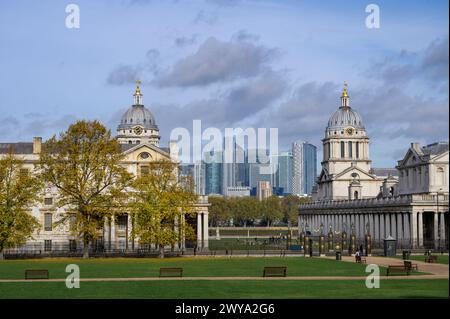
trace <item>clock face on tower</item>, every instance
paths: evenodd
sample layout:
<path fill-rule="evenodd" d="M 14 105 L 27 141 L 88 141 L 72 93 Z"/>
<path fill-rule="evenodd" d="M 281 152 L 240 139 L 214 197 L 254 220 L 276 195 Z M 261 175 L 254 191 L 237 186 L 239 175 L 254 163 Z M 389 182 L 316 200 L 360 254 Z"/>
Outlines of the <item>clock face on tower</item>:
<path fill-rule="evenodd" d="M 142 127 L 138 126 L 134 128 L 134 133 L 138 135 L 142 134 L 143 130 Z"/>
<path fill-rule="evenodd" d="M 350 127 L 346 128 L 346 133 L 349 135 L 353 135 L 354 132 L 354 128 Z"/>

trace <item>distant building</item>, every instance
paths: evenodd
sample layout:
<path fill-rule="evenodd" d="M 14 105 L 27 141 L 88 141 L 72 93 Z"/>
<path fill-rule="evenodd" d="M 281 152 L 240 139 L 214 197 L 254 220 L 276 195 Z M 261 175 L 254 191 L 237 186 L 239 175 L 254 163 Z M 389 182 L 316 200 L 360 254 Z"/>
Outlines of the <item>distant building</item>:
<path fill-rule="evenodd" d="M 205 179 L 205 194 L 222 194 L 222 152 L 211 152 L 204 154 Z"/>
<path fill-rule="evenodd" d="M 228 187 L 226 190 L 225 196 L 228 197 L 245 197 L 250 196 L 251 192 L 251 188 L 247 186 L 236 186 L 232 187 Z"/>
<path fill-rule="evenodd" d="M 277 163 L 278 167 L 275 171 L 273 180 L 274 182 L 274 186 L 278 191 L 281 195 L 292 194 L 293 170 L 293 158 L 291 152 L 283 152 L 277 155 Z"/>
<path fill-rule="evenodd" d="M 195 185 L 195 190 L 196 194 L 201 195 L 205 195 L 206 178 L 205 163 L 202 161 L 197 161 L 194 166 L 193 171 L 193 177 Z"/>
<path fill-rule="evenodd" d="M 259 200 L 262 200 L 267 198 L 273 195 L 272 191 L 272 187 L 270 182 L 266 181 L 259 181 L 257 185 L 257 196 Z"/>
<path fill-rule="evenodd" d="M 292 164 L 293 168 L 292 181 L 292 193 L 297 195 L 310 194 L 312 193 L 313 186 L 314 186 L 317 174 L 317 150 L 316 146 L 304 141 L 297 141 L 292 144 Z"/>

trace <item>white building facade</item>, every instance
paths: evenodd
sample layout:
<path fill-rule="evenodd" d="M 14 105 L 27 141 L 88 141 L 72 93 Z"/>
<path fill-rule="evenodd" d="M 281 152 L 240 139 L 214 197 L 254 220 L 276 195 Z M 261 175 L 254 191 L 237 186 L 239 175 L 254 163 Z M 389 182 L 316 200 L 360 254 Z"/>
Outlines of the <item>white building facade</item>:
<path fill-rule="evenodd" d="M 395 238 L 402 247 L 413 248 L 425 248 L 441 250 L 448 250 L 448 229 L 449 183 L 448 179 L 449 167 L 449 149 L 448 142 L 435 143 L 423 147 L 413 142 L 402 160 L 398 161 L 396 168 L 380 169 L 372 168 L 369 153 L 369 138 L 366 133 L 360 115 L 350 108 L 348 92 L 346 86 L 341 97 L 341 105 L 329 120 L 323 141 L 323 152 L 322 171 L 317 181 L 312 203 L 299 205 L 299 227 L 301 232 L 307 230 L 312 234 L 318 234 L 329 229 L 337 233 L 345 231 L 354 233 L 359 242 L 364 242 L 365 235 L 370 235 L 373 241 L 380 244 L 389 236 Z"/>
<path fill-rule="evenodd" d="M 125 156 L 121 164 L 126 167 L 128 171 L 136 176 L 148 169 L 151 162 L 166 160 L 178 161 L 176 144 L 172 143 L 168 148 L 159 147 L 159 130 L 153 115 L 143 104 L 143 97 L 138 83 L 134 97 L 134 104 L 125 112 L 117 129 L 117 137 Z M 62 225 L 54 226 L 56 221 L 66 214 L 66 207 L 59 208 L 55 206 L 58 195 L 56 188 L 46 187 L 42 195 L 42 201 L 34 207 L 30 207 L 30 213 L 38 219 L 42 227 L 34 234 L 32 239 L 22 248 L 25 250 L 31 248 L 46 251 L 77 250 L 83 242 L 77 238 L 69 231 L 69 225 Z M 100 238 L 93 245 L 102 250 L 132 250 L 139 247 L 139 238 L 132 238 L 132 224 L 128 214 L 122 215 L 106 220 Z M 209 205 L 207 196 L 200 196 L 195 206 L 197 214 L 192 220 L 187 220 L 195 229 L 197 236 L 197 240 L 179 242 L 175 249 L 196 248 L 200 250 L 208 248 L 208 209 Z M 0 157 L 5 155 L 12 149 L 14 154 L 25 161 L 25 168 L 32 171 L 39 160 L 39 155 L 41 148 L 42 139 L 38 137 L 31 143 L 0 143 Z"/>

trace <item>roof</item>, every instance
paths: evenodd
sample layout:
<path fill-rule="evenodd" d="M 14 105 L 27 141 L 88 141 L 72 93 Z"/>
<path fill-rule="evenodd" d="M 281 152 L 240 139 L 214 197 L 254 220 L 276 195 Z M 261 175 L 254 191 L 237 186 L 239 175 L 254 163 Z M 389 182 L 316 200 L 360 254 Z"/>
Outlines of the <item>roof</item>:
<path fill-rule="evenodd" d="M 370 173 L 375 175 L 378 177 L 386 177 L 390 175 L 391 176 L 399 176 L 399 173 L 397 169 L 395 168 L 371 168 Z"/>
<path fill-rule="evenodd" d="M 15 143 L 0 143 L 0 154 L 8 154 L 10 149 L 12 149 L 14 154 L 33 154 L 33 143 L 27 142 L 19 142 Z"/>
<path fill-rule="evenodd" d="M 439 155 L 449 151 L 449 143 L 447 142 L 438 142 L 436 143 L 430 144 L 421 148 L 422 153 L 425 155 Z"/>

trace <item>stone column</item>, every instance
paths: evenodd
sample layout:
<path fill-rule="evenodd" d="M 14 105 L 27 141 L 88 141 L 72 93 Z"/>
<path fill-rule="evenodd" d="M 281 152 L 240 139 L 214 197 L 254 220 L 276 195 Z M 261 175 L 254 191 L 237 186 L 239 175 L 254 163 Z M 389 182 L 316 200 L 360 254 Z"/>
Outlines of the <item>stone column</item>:
<path fill-rule="evenodd" d="M 379 219 L 379 215 L 375 214 L 374 215 L 374 240 L 380 241 L 380 234 Z"/>
<path fill-rule="evenodd" d="M 387 236 L 391 235 L 390 226 L 390 217 L 389 213 L 385 213 L 384 217 L 385 219 L 385 237 L 389 237 Z"/>
<path fill-rule="evenodd" d="M 104 223 L 103 239 L 105 247 L 110 247 L 108 246 L 109 244 L 109 223 L 108 218 L 105 218 Z"/>
<path fill-rule="evenodd" d="M 199 250 L 202 246 L 201 247 L 202 231 L 202 227 L 201 214 L 199 213 L 197 213 L 197 247 Z"/>
<path fill-rule="evenodd" d="M 403 246 L 405 242 L 404 239 L 403 228 L 402 215 L 401 213 L 397 213 L 396 215 L 397 219 L 397 238 L 398 242 L 402 241 L 401 242 Z"/>
<path fill-rule="evenodd" d="M 434 212 L 434 243 L 435 249 L 438 249 L 439 247 L 439 225 L 438 221 L 439 217 L 439 213 L 438 212 Z"/>
<path fill-rule="evenodd" d="M 411 238 L 410 227 L 409 218 L 410 214 L 408 213 L 402 213 L 403 218 L 404 232 L 404 236 L 405 240 L 407 240 L 410 244 L 411 242 Z"/>
<path fill-rule="evenodd" d="M 111 245 L 111 249 L 115 249 L 117 248 L 116 235 L 116 229 L 115 220 L 115 216 L 112 216 L 111 219 L 110 235 Z"/>
<path fill-rule="evenodd" d="M 382 239 L 386 238 L 385 221 L 385 217 L 384 213 L 380 213 L 379 215 L 379 219 L 380 235 L 380 240 L 384 240 Z"/>
<path fill-rule="evenodd" d="M 418 213 L 414 211 L 410 213 L 410 234 L 412 246 L 413 248 L 417 248 L 419 246 L 418 231 Z"/>
<path fill-rule="evenodd" d="M 393 237 L 398 240 L 397 229 L 396 217 L 395 213 L 390 213 L 390 217 L 391 229 L 392 237 Z"/>
<path fill-rule="evenodd" d="M 419 247 L 423 247 L 423 212 L 418 212 L 418 243 Z"/>
<path fill-rule="evenodd" d="M 209 239 L 208 216 L 209 218 L 208 213 L 204 212 L 203 215 L 203 242 L 204 240 L 203 247 L 206 249 L 208 249 Z"/>
<path fill-rule="evenodd" d="M 444 212 L 440 212 L 440 239 L 441 243 L 440 244 L 441 248 L 445 249 L 446 241 L 445 224 L 445 217 Z"/>

